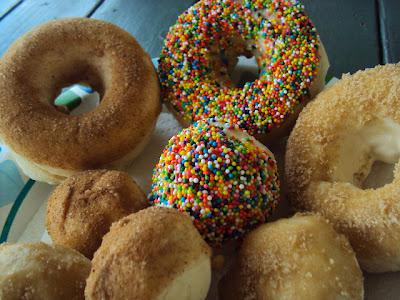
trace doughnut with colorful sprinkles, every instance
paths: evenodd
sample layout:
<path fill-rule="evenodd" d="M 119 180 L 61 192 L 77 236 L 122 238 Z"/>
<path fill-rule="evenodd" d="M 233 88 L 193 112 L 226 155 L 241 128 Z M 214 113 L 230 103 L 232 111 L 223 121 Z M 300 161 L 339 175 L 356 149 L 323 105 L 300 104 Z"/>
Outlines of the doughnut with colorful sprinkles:
<path fill-rule="evenodd" d="M 278 127 L 290 116 L 299 112 L 297 105 L 306 101 L 323 88 L 325 77 L 329 63 L 325 51 L 315 28 L 305 13 L 299 1 L 260 0 L 256 1 L 210 0 L 200 1 L 186 11 L 168 33 L 159 60 L 159 70 L 163 97 L 167 104 L 176 114 L 181 123 L 186 126 L 195 121 L 208 118 L 211 122 L 229 123 L 245 129 L 251 134 L 265 134 Z M 236 87 L 229 76 L 230 71 L 234 68 L 239 55 L 254 56 L 260 69 L 259 78 L 253 82 L 246 82 L 242 88 Z"/>
<path fill-rule="evenodd" d="M 172 207 L 191 215 L 194 224 L 207 242 L 216 247 L 228 239 L 235 239 L 260 224 L 265 222 L 267 217 L 276 206 L 279 198 L 279 185 L 276 161 L 272 153 L 263 145 L 242 130 L 215 123 L 211 124 L 204 121 L 199 121 L 172 137 L 162 154 L 153 174 L 153 182 L 150 200 L 153 205 L 160 206 Z"/>

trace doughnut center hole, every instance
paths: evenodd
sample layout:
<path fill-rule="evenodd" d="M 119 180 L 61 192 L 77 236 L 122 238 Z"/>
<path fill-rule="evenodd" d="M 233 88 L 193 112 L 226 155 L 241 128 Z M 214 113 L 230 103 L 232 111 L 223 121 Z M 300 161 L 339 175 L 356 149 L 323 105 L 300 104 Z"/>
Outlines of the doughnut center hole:
<path fill-rule="evenodd" d="M 395 163 L 386 163 L 382 161 L 377 160 L 372 164 L 370 172 L 362 183 L 361 186 L 362 189 L 376 189 L 382 187 L 387 184 L 392 183 L 394 179 L 394 171 Z"/>
<path fill-rule="evenodd" d="M 260 71 L 254 56 L 250 57 L 246 57 L 245 55 L 241 55 L 237 57 L 237 62 L 234 66 L 228 73 L 231 80 L 235 87 L 239 88 L 243 88 L 246 83 L 251 83 L 258 79 Z"/>
<path fill-rule="evenodd" d="M 400 156 L 400 125 L 389 118 L 382 118 L 369 121 L 361 128 L 354 132 L 350 132 L 346 135 L 338 146 L 333 146 L 332 149 L 338 149 L 337 161 L 332 173 L 332 180 L 338 182 L 348 182 L 362 189 L 378 189 L 390 183 L 395 179 L 394 166 L 399 162 Z"/>
<path fill-rule="evenodd" d="M 99 105 L 100 101 L 100 96 L 99 92 L 95 91 L 91 86 L 87 84 L 77 83 L 61 88 L 61 90 L 54 100 L 54 105 L 58 111 L 71 115 L 81 115 L 89 112 L 95 109 Z"/>

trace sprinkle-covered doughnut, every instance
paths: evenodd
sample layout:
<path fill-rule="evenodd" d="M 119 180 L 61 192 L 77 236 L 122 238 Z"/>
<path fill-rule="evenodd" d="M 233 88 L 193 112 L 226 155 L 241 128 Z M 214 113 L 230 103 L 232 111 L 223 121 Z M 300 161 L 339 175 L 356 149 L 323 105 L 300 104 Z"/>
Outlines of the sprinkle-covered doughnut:
<path fill-rule="evenodd" d="M 163 97 L 177 113 L 184 125 L 202 119 L 237 125 L 252 134 L 268 132 L 282 123 L 286 117 L 292 114 L 299 103 L 307 98 L 312 83 L 316 78 L 319 69 L 323 74 L 319 77 L 325 77 L 326 67 L 319 68 L 320 58 L 319 48 L 323 48 L 315 28 L 305 13 L 299 1 L 255 1 L 211 0 L 200 1 L 179 17 L 177 22 L 168 33 L 159 59 L 159 70 Z M 234 87 L 228 74 L 228 69 L 232 69 L 237 61 L 236 57 L 242 54 L 249 56 L 255 55 L 260 70 L 259 79 L 247 83 L 241 88 Z"/>
<path fill-rule="evenodd" d="M 213 245 L 219 244 L 228 239 L 234 239 L 263 222 L 277 204 L 279 196 L 279 186 L 276 162 L 272 153 L 261 144 L 241 130 L 229 129 L 217 124 L 209 124 L 200 120 L 190 127 L 185 129 L 171 139 L 162 154 L 159 162 L 154 170 L 152 190 L 150 194 L 150 200 L 153 205 L 172 207 L 191 215 L 195 225 L 206 240 Z"/>

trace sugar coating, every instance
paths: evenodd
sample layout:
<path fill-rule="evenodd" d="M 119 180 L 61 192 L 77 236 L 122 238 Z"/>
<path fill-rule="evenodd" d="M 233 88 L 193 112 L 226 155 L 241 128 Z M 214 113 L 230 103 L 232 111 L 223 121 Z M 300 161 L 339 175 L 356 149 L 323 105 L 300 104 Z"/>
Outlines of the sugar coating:
<path fill-rule="evenodd" d="M 210 124 L 204 121 L 199 121 L 172 137 L 162 154 L 159 161 L 154 170 L 152 190 L 149 196 L 152 204 L 158 206 L 172 207 L 191 215 L 194 224 L 200 232 L 205 240 L 212 245 L 218 245 L 227 240 L 238 238 L 244 233 L 264 222 L 272 210 L 276 207 L 279 197 L 279 185 L 276 161 L 268 151 L 257 146 L 251 137 L 242 141 L 226 133 L 226 129 L 222 125 Z"/>
<path fill-rule="evenodd" d="M 251 134 L 265 133 L 278 126 L 293 112 L 295 107 L 308 95 L 311 82 L 316 77 L 317 67 L 320 58 L 318 52 L 319 45 L 318 34 L 299 1 L 260 0 L 256 1 L 212 0 L 214 1 L 200 1 L 186 11 L 168 33 L 159 60 L 159 70 L 163 97 L 185 120 L 192 122 L 202 119 L 233 124 L 245 129 Z M 259 78 L 253 82 L 247 82 L 243 88 L 232 87 L 227 71 L 231 67 L 230 58 L 239 54 L 254 55 L 261 70 Z"/>

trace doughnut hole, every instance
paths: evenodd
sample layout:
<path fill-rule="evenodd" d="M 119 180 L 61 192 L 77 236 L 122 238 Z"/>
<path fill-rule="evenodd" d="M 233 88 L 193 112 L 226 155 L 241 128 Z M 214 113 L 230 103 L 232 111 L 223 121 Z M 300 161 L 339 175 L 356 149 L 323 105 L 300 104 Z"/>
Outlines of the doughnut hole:
<path fill-rule="evenodd" d="M 81 47 L 67 47 L 61 52 L 49 47 L 48 51 L 32 63 L 37 66 L 32 68 L 32 85 L 37 87 L 38 99 L 43 103 L 51 106 L 60 111 L 59 107 L 55 106 L 54 101 L 61 93 L 64 89 L 78 83 L 91 88 L 98 93 L 100 100 L 104 97 L 109 88 L 104 83 L 111 82 L 112 78 L 106 78 L 109 74 L 110 63 L 106 61 L 114 60 L 111 55 L 107 55 L 99 49 L 92 49 L 83 46 Z M 69 112 L 64 109 L 62 112 Z"/>
<path fill-rule="evenodd" d="M 259 68 L 257 64 L 254 56 L 248 57 L 241 55 L 237 57 L 237 63 L 232 70 L 229 75 L 231 79 L 235 86 L 242 89 L 247 82 L 251 83 L 252 82 L 259 78 Z"/>
<path fill-rule="evenodd" d="M 58 111 L 71 115 L 81 115 L 89 112 L 99 105 L 101 99 L 100 94 L 91 87 L 91 86 L 77 82 L 76 84 L 70 85 L 65 87 L 61 89 L 60 93 L 54 101 L 54 105 Z"/>
<path fill-rule="evenodd" d="M 336 166 L 334 170 L 332 179 L 335 181 L 347 182 L 352 184 L 361 189 L 376 189 L 384 186 L 392 182 L 395 178 L 395 167 L 399 160 L 400 156 L 400 124 L 395 123 L 392 119 L 386 118 L 372 120 L 356 132 L 348 134 L 340 143 L 339 153 Z"/>

